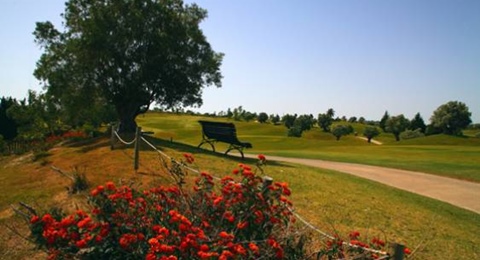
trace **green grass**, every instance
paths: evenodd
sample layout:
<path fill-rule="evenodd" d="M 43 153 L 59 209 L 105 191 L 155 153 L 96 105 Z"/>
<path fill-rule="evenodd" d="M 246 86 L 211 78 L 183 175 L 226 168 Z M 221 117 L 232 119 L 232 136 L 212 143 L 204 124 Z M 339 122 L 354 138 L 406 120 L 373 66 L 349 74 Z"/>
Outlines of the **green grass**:
<path fill-rule="evenodd" d="M 420 246 L 415 259 L 478 259 L 480 240 L 480 215 L 431 199 L 406 192 L 373 182 L 341 173 L 291 164 L 269 163 L 265 169 L 265 174 L 272 177 L 275 181 L 288 182 L 293 194 L 292 198 L 296 211 L 319 228 L 330 233 L 338 232 L 344 237 L 352 230 L 359 230 L 364 238 L 378 236 L 388 241 L 402 243 L 413 249 Z M 132 169 L 132 148 L 119 148 L 111 152 L 106 141 L 87 146 L 54 148 L 48 158 L 51 163 L 62 169 L 69 170 L 75 167 L 86 167 L 85 173 L 94 186 L 109 180 L 132 183 L 136 186 L 169 183 L 169 178 L 161 169 L 157 154 L 147 147 L 142 147 L 139 172 L 135 174 Z M 20 157 L 7 157 L 0 161 L 5 166 L 0 168 L 0 189 L 4 192 L 0 198 L 1 224 L 21 223 L 9 213 L 9 205 L 21 201 L 30 202 L 36 205 L 64 205 L 74 209 L 79 205 L 83 207 L 81 202 L 82 196 L 69 197 L 63 187 L 68 185 L 68 181 L 45 166 L 30 160 L 19 160 Z M 173 158 L 182 158 L 182 153 L 189 152 L 194 154 L 198 168 L 220 177 L 226 175 L 240 162 L 254 164 L 254 160 L 241 161 L 237 158 L 210 152 L 190 145 L 157 138 L 149 139 Z M 32 251 L 32 247 L 4 229 L 0 232 L 0 259 L 45 258 Z M 182 117 L 177 123 L 167 120 L 169 127 L 185 126 L 176 133 L 188 133 L 196 125 L 194 116 L 188 120 Z M 261 130 L 264 135 L 269 136 L 278 129 L 266 128 Z M 191 173 L 187 176 L 190 180 L 196 176 Z M 192 136 L 190 142 L 197 142 L 196 138 Z M 174 130 L 167 128 L 166 133 Z"/>
<path fill-rule="evenodd" d="M 322 132 L 318 127 L 306 132 L 302 138 L 290 138 L 286 136 L 286 128 L 281 125 L 261 124 L 254 122 L 235 122 L 238 136 L 241 141 L 247 141 L 253 143 L 253 149 L 246 151 L 250 153 L 263 153 L 271 155 L 329 160 L 358 163 L 389 167 L 423 172 L 472 181 L 480 183 L 480 164 L 478 160 L 480 156 L 480 138 L 439 135 L 400 141 L 396 142 L 392 134 L 383 133 L 376 139 L 384 143 L 383 145 L 370 144 L 352 135 L 343 137 L 337 142 L 332 134 Z M 198 145 L 201 140 L 201 128 L 197 121 L 202 119 L 222 121 L 228 121 L 224 118 L 209 118 L 194 116 L 160 113 L 149 113 L 137 119 L 138 123 L 147 130 L 154 131 L 156 137 L 180 142 L 194 146 Z M 364 125 L 356 123 L 352 124 L 360 137 Z M 227 146 L 220 143 L 216 145 L 218 151 L 224 151 Z"/>

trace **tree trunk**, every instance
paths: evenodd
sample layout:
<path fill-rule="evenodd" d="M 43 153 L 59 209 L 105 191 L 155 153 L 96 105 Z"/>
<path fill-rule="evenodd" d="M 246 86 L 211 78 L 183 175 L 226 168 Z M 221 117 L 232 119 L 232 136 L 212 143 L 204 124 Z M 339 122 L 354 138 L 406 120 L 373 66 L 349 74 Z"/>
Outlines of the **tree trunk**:
<path fill-rule="evenodd" d="M 400 139 L 399 134 L 400 136 L 400 133 L 396 133 L 394 134 L 396 141 L 399 141 Z"/>
<path fill-rule="evenodd" d="M 371 139 L 373 139 L 371 137 L 367 137 L 368 141 L 368 143 L 371 143 Z"/>
<path fill-rule="evenodd" d="M 135 119 L 138 114 L 138 110 L 139 108 L 129 104 L 130 105 L 121 106 L 117 106 L 117 113 L 120 121 L 119 130 L 117 130 L 121 133 L 135 133 L 137 126 Z"/>

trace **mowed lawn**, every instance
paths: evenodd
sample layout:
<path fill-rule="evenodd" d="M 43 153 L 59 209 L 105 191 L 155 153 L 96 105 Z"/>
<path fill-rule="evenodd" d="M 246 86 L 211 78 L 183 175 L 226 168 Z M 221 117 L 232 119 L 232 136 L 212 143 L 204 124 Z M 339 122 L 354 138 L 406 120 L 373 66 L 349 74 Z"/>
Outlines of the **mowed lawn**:
<path fill-rule="evenodd" d="M 253 143 L 253 148 L 245 151 L 249 153 L 263 153 L 271 155 L 349 162 L 381 166 L 418 171 L 471 181 L 480 182 L 480 138 L 471 137 L 457 137 L 442 135 L 431 136 L 407 140 L 395 141 L 392 134 L 383 133 L 376 139 L 384 143 L 381 145 L 370 144 L 361 139 L 364 125 L 358 124 L 353 124 L 358 136 L 351 135 L 343 137 L 337 142 L 334 136 L 328 133 L 323 133 L 318 127 L 306 132 L 301 138 L 286 137 L 286 129 L 283 125 L 261 124 L 254 122 L 238 122 L 224 118 L 212 118 L 164 113 L 148 113 L 138 118 L 138 122 L 144 129 L 154 131 L 156 137 L 168 140 L 172 140 L 193 146 L 197 146 L 201 140 L 201 128 L 197 120 L 228 121 L 236 124 L 238 137 L 242 141 L 247 141 Z M 223 144 L 217 144 L 218 151 L 225 151 L 227 146 Z M 210 149 L 208 145 L 203 148 Z"/>

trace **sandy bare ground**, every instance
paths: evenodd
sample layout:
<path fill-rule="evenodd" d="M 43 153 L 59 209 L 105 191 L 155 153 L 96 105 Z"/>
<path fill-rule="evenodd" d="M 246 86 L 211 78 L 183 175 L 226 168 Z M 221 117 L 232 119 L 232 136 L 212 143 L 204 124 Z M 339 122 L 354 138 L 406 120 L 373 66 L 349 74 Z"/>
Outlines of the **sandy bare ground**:
<path fill-rule="evenodd" d="M 371 180 L 404 190 L 442 201 L 480 214 L 480 183 L 465 181 L 444 177 L 418 172 L 366 165 L 309 159 L 292 158 L 273 156 L 267 156 L 267 160 L 294 163 L 320 168 L 328 169 L 350 174 Z M 249 157 L 257 157 L 252 155 L 246 155 Z"/>

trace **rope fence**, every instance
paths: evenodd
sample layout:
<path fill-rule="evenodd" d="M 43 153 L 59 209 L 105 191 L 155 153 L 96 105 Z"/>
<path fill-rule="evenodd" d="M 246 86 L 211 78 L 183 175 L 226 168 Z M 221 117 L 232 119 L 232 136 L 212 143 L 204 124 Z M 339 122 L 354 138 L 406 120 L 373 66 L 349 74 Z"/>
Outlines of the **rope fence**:
<path fill-rule="evenodd" d="M 113 150 L 114 137 L 117 137 L 120 142 L 127 145 L 135 144 L 135 150 L 134 167 L 135 171 L 138 170 L 139 152 L 138 154 L 139 146 L 139 141 L 141 140 L 160 155 L 175 164 L 182 167 L 187 170 L 194 173 L 199 175 L 202 173 L 200 171 L 189 166 L 183 163 L 178 162 L 173 158 L 160 150 L 154 145 L 142 136 L 141 127 L 138 127 L 136 133 L 135 137 L 132 141 L 128 142 L 125 141 L 121 138 L 116 130 L 114 125 L 112 125 L 112 129 L 111 149 Z M 297 219 L 309 228 L 319 234 L 323 237 L 333 240 L 335 237 L 323 231 L 315 226 L 293 210 L 293 209 L 287 206 L 288 211 L 290 211 L 295 217 Z M 352 248 L 362 248 L 362 250 L 375 254 L 381 255 L 377 260 L 390 259 L 392 256 L 387 252 L 364 247 L 363 247 L 346 242 L 342 242 L 342 244 Z M 400 244 L 393 244 L 394 252 L 392 259 L 397 260 L 404 260 L 404 246 Z M 272 183 L 273 179 L 267 176 L 264 180 L 264 185 L 268 185 Z M 221 180 L 221 178 L 214 175 L 210 175 L 216 180 Z"/>

